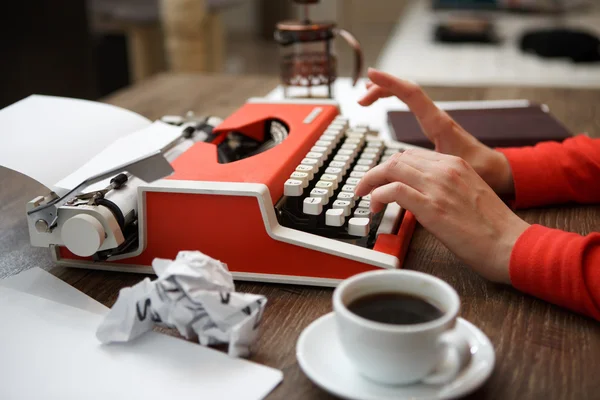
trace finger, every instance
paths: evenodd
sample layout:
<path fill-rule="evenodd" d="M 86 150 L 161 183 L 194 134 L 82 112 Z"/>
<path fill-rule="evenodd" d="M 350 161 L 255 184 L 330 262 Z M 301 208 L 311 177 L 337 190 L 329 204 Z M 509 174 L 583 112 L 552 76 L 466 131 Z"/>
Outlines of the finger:
<path fill-rule="evenodd" d="M 366 94 L 362 98 L 358 100 L 358 103 L 363 106 L 369 106 L 380 98 L 388 97 L 391 95 L 389 91 L 380 87 L 377 85 L 373 85 L 369 87 L 369 88 Z"/>
<path fill-rule="evenodd" d="M 427 197 L 423 194 L 411 187 L 400 182 L 393 182 L 375 189 L 371 194 L 371 212 L 376 213 L 382 210 L 386 204 L 392 203 L 396 203 L 407 210 L 409 210 L 414 213 L 417 218 L 421 215 L 425 205 L 427 204 Z"/>
<path fill-rule="evenodd" d="M 408 155 L 427 160 L 432 161 L 441 161 L 447 156 L 441 153 L 431 150 L 427 149 L 415 148 L 409 148 L 403 152 L 404 155 Z"/>
<path fill-rule="evenodd" d="M 431 161 L 402 154 L 397 154 L 384 163 L 375 167 L 362 177 L 355 189 L 356 195 L 361 197 L 366 195 L 376 188 L 383 185 L 393 182 L 401 182 L 410 186 L 417 190 L 421 190 L 423 181 L 422 176 L 422 171 L 418 166 L 422 163 L 427 163 Z"/>
<path fill-rule="evenodd" d="M 372 82 L 390 92 L 406 104 L 418 120 L 427 136 L 435 135 L 448 129 L 453 123 L 452 118 L 445 112 L 437 107 L 434 103 L 419 86 L 411 82 L 401 80 L 389 74 L 372 69 L 370 69 L 368 75 Z"/>
<path fill-rule="evenodd" d="M 387 73 L 373 69 L 369 69 L 368 75 L 372 83 L 387 90 L 404 102 L 418 118 L 423 118 L 438 110 L 438 108 L 419 86 L 409 81 L 402 80 Z"/>

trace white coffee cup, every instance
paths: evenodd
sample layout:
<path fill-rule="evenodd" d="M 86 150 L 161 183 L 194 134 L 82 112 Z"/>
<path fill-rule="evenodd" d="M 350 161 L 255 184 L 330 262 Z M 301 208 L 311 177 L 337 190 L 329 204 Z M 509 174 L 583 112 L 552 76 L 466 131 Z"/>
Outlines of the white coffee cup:
<path fill-rule="evenodd" d="M 470 360 L 471 353 L 468 341 L 454 327 L 460 307 L 460 300 L 455 290 L 445 282 L 431 275 L 409 270 L 385 270 L 361 273 L 345 280 L 334 290 L 333 303 L 338 334 L 343 350 L 360 375 L 373 381 L 384 384 L 403 385 L 420 382 L 435 384 L 445 383 L 454 378 Z M 367 295 L 392 292 L 411 295 L 427 301 L 442 311 L 441 317 L 428 322 L 406 325 L 392 324 L 377 322 L 361 317 L 348 309 L 348 305 L 357 299 Z"/>

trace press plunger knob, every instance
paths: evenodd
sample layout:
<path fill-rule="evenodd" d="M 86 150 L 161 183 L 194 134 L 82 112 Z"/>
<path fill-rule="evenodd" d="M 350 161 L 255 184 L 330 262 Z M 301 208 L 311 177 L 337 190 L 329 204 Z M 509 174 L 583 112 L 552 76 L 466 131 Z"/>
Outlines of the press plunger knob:
<path fill-rule="evenodd" d="M 62 240 L 65 246 L 73 253 L 78 256 L 87 257 L 96 253 L 102 245 L 105 239 L 105 231 L 101 223 L 93 216 L 85 214 L 81 214 L 69 218 L 63 225 L 61 231 Z"/>

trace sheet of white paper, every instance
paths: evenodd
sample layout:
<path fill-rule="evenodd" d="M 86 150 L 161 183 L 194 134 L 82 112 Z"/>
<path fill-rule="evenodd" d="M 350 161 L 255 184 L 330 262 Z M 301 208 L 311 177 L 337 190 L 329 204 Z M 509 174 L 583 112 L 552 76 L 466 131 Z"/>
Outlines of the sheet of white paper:
<path fill-rule="evenodd" d="M 110 309 L 58 278 L 46 271 L 38 267 L 34 267 L 15 275 L 6 278 L 0 281 L 0 286 L 16 290 L 46 299 L 52 301 L 101 315 L 105 315 Z"/>
<path fill-rule="evenodd" d="M 129 133 L 117 139 L 79 168 L 55 184 L 56 188 L 67 190 L 72 189 L 88 178 L 97 174 L 111 169 L 162 149 L 164 147 L 180 136 L 183 129 L 184 128 L 167 124 L 161 121 L 156 121 L 150 125 L 137 131 Z M 107 185 L 103 183 L 95 185 L 87 190 Z"/>
<path fill-rule="evenodd" d="M 358 104 L 358 100 L 366 93 L 366 79 L 360 79 L 353 88 L 350 78 L 341 77 L 334 82 L 333 89 L 334 100 L 338 102 L 341 110 L 341 114 L 349 118 L 351 124 L 368 124 L 371 128 L 379 130 L 381 137 L 385 139 L 393 139 L 388 125 L 387 112 L 394 110 L 408 110 L 406 104 L 394 97 L 380 99 L 370 106 L 364 107 Z M 445 110 L 458 109 L 476 109 L 491 108 L 524 107 L 530 104 L 528 100 L 501 100 L 499 101 L 464 101 L 436 102 L 437 106 Z M 276 100 L 284 98 L 283 88 L 279 86 L 266 95 L 267 99 Z M 289 96 L 305 96 L 306 90 L 299 88 L 288 88 Z M 315 96 L 323 96 L 327 93 L 325 88 L 314 88 L 313 92 Z"/>
<path fill-rule="evenodd" d="M 0 110 L 0 165 L 24 174 L 32 178 L 51 189 L 56 182 L 80 167 L 116 139 L 150 125 L 151 121 L 133 112 L 114 106 L 97 102 L 75 99 L 38 95 L 32 95 L 12 105 Z"/>
<path fill-rule="evenodd" d="M 232 358 L 221 352 L 163 334 L 152 332 L 130 343 L 106 346 L 99 344 L 94 334 L 103 317 L 98 315 L 14 290 L 0 287 L 0 314 L 10 325 L 8 329 L 0 329 L 0 375 L 3 383 L 0 387 L 0 398 L 15 400 L 41 398 L 48 400 L 95 399 L 182 399 L 262 399 L 282 381 L 281 371 L 240 359 Z"/>

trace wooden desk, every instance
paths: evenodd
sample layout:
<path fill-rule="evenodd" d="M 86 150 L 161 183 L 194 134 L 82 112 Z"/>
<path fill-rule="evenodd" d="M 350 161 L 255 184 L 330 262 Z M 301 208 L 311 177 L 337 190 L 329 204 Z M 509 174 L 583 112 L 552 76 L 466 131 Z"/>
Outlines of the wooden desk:
<path fill-rule="evenodd" d="M 503 399 L 576 399 L 597 398 L 600 388 L 598 361 L 600 357 L 600 325 L 596 322 L 527 296 L 509 288 L 488 283 L 469 270 L 429 233 L 418 227 L 407 255 L 405 267 L 435 275 L 447 281 L 458 291 L 463 305 L 461 315 L 479 327 L 488 335 L 496 349 L 497 363 L 493 374 L 486 384 L 468 398 Z M 332 397 L 313 385 L 300 370 L 295 357 L 296 341 L 303 328 L 320 316 L 331 311 L 331 289 L 262 284 L 239 283 L 237 290 L 265 294 L 269 302 L 264 316 L 263 329 L 252 360 L 283 370 L 284 382 L 268 397 L 274 399 L 324 399 Z M 112 306 L 120 288 L 133 285 L 143 278 L 139 275 L 59 268 L 53 267 L 47 250 L 30 248 L 24 213 L 25 202 L 42 192 L 41 186 L 11 171 L 0 169 L 0 278 L 34 266 L 44 268 L 107 306 Z M 158 118 L 164 114 L 183 113 L 189 110 L 226 116 L 240 106 L 248 97 L 265 95 L 278 83 L 276 78 L 181 75 L 159 75 L 149 81 L 111 96 L 106 101 L 132 110 L 151 118 Z M 427 88 L 428 93 L 436 100 L 468 100 L 525 98 L 546 103 L 555 115 L 574 131 L 600 137 L 600 91 L 539 89 L 529 88 Z M 600 206 L 573 206 L 525 211 L 518 213 L 528 221 L 583 234 L 600 230 Z"/>

